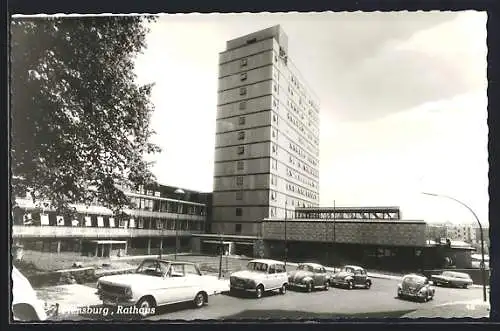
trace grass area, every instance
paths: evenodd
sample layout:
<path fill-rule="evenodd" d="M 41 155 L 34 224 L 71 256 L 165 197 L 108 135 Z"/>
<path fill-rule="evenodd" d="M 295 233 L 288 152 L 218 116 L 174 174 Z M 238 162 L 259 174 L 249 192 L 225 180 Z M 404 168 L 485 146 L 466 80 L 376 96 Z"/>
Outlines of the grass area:
<path fill-rule="evenodd" d="M 224 319 L 303 319 L 309 320 L 322 319 L 348 320 L 353 319 L 375 319 L 396 318 L 400 318 L 406 314 L 413 312 L 415 309 L 409 310 L 388 311 L 380 312 L 372 312 L 349 314 L 343 314 L 334 312 L 328 313 L 319 313 L 298 311 L 270 310 L 247 310 L 234 315 L 228 316 Z"/>

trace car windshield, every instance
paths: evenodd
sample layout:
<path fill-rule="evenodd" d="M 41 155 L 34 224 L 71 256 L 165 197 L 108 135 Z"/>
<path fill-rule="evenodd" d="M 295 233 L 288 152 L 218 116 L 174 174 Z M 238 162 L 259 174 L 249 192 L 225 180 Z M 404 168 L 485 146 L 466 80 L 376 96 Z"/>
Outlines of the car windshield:
<path fill-rule="evenodd" d="M 417 276 L 406 276 L 403 280 L 404 283 L 415 284 L 424 284 L 425 282 L 425 278 Z"/>
<path fill-rule="evenodd" d="M 268 266 L 267 264 L 259 262 L 249 262 L 247 265 L 247 269 L 252 271 L 267 272 Z"/>
<path fill-rule="evenodd" d="M 343 272 L 354 273 L 354 268 L 350 267 L 343 267 L 341 271 Z"/>
<path fill-rule="evenodd" d="M 298 270 L 308 271 L 312 272 L 313 271 L 313 267 L 309 265 L 303 264 L 301 265 L 299 265 L 297 269 Z"/>
<path fill-rule="evenodd" d="M 169 267 L 169 263 L 163 261 L 153 260 L 145 260 L 139 266 L 136 270 L 136 273 L 160 277 L 163 277 L 167 271 Z"/>

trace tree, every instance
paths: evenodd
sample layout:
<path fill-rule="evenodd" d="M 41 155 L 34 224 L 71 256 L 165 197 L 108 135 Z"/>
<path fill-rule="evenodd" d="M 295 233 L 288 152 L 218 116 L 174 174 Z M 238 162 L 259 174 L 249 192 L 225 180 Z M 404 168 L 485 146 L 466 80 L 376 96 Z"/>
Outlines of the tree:
<path fill-rule="evenodd" d="M 135 83 L 134 58 L 145 48 L 145 38 L 148 31 L 146 24 L 154 18 L 108 16 L 104 17 L 52 18 L 19 18 L 12 21 L 11 30 L 11 150 L 12 195 L 24 195 L 28 189 L 34 201 L 47 200 L 58 210 L 68 211 L 70 203 L 88 203 L 96 199 L 105 206 L 118 211 L 130 202 L 117 185 L 146 184 L 154 179 L 144 156 L 161 150 L 149 141 L 154 132 L 150 127 L 150 117 L 154 108 L 150 101 L 151 85 L 139 86 Z"/>

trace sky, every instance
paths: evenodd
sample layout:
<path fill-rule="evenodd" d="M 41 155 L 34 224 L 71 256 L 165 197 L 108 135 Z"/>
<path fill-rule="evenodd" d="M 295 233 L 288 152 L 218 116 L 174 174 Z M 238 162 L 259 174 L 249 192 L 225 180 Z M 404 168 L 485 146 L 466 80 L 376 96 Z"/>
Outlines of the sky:
<path fill-rule="evenodd" d="M 138 84 L 155 83 L 152 94 L 155 109 L 152 119 L 152 127 L 157 133 L 152 140 L 164 150 L 152 158 L 155 164 L 152 170 L 160 183 L 207 192 L 212 191 L 218 71 L 218 54 L 224 50 L 227 41 L 280 23 L 288 37 L 289 56 L 320 100 L 320 206 L 339 206 L 400 206 L 404 219 L 433 222 L 474 223 L 475 219 L 467 209 L 446 198 L 423 196 L 421 191 L 451 196 L 470 206 L 484 225 L 488 225 L 488 151 L 486 55 L 486 12 L 465 11 L 460 12 L 384 12 L 369 13 L 355 12 L 231 14 L 183 14 L 162 16 L 150 26 L 146 49 L 135 61 Z"/>

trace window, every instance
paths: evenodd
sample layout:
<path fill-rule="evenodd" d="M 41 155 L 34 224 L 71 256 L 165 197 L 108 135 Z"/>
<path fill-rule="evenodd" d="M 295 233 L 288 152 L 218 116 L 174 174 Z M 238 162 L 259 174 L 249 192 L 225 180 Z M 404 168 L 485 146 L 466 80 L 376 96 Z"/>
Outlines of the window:
<path fill-rule="evenodd" d="M 242 208 L 238 207 L 237 209 L 236 207 L 236 216 L 242 216 Z"/>
<path fill-rule="evenodd" d="M 276 144 L 272 144 L 272 153 L 275 154 L 277 153 L 277 145 Z"/>
<path fill-rule="evenodd" d="M 243 131 L 239 132 L 238 133 L 238 140 L 244 140 L 245 138 L 245 132 Z"/>
<path fill-rule="evenodd" d="M 278 119 L 277 115 L 275 114 L 273 114 L 272 119 L 273 117 L 273 122 L 276 123 L 277 123 Z"/>
<path fill-rule="evenodd" d="M 245 72 L 246 73 L 241 73 L 240 75 L 240 79 L 241 81 L 245 81 L 247 78 L 247 73 Z"/>
<path fill-rule="evenodd" d="M 200 275 L 200 272 L 198 270 L 195 266 L 196 265 L 189 264 L 185 264 L 184 267 L 184 271 L 188 276 L 189 274 L 196 275 Z"/>
<path fill-rule="evenodd" d="M 273 191 L 271 193 L 271 200 L 275 201 L 276 199 L 276 193 L 277 192 Z"/>
<path fill-rule="evenodd" d="M 236 224 L 235 227 L 235 231 L 238 235 L 239 234 L 242 232 L 242 224 Z"/>
<path fill-rule="evenodd" d="M 276 273 L 276 269 L 275 265 L 270 265 L 269 268 L 268 273 L 271 274 L 272 274 Z"/>
<path fill-rule="evenodd" d="M 241 67 L 243 67 L 247 66 L 247 60 L 248 59 L 245 58 L 241 59 L 240 64 Z"/>
<path fill-rule="evenodd" d="M 237 170 L 243 170 L 244 168 L 244 162 L 242 161 L 237 161 Z"/>
<path fill-rule="evenodd" d="M 247 94 L 247 90 L 246 87 L 241 87 L 240 90 L 240 95 L 245 95 Z"/>
<path fill-rule="evenodd" d="M 245 122 L 245 117 L 243 116 L 241 117 L 239 117 L 239 125 L 244 125 L 246 121 Z"/>
<path fill-rule="evenodd" d="M 272 169 L 277 170 L 278 166 L 277 164 L 277 160 L 273 159 L 271 159 L 271 163 Z"/>
<path fill-rule="evenodd" d="M 184 269 L 184 265 L 180 264 L 172 264 L 170 269 L 169 272 L 169 276 L 172 277 L 183 277 L 185 276 Z"/>
<path fill-rule="evenodd" d="M 277 273 L 282 273 L 286 272 L 285 265 L 283 264 L 278 264 L 275 266 L 276 272 Z"/>
<path fill-rule="evenodd" d="M 240 101 L 239 108 L 241 110 L 247 109 L 246 108 L 246 101 L 242 101 L 241 103 Z"/>
<path fill-rule="evenodd" d="M 243 178 L 242 176 L 238 176 L 236 179 L 236 183 L 238 186 L 242 186 L 243 184 Z"/>
<path fill-rule="evenodd" d="M 273 185 L 277 185 L 277 177 L 275 175 L 271 175 L 271 184 Z"/>
<path fill-rule="evenodd" d="M 243 198 L 243 192 L 241 191 L 237 191 L 236 194 L 236 200 L 242 200 Z"/>
<path fill-rule="evenodd" d="M 237 153 L 239 155 L 245 154 L 244 153 L 244 146 L 238 146 Z"/>
<path fill-rule="evenodd" d="M 273 207 L 270 209 L 271 215 L 271 217 L 275 217 L 276 215 L 276 209 L 277 208 Z"/>

